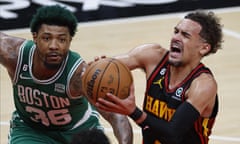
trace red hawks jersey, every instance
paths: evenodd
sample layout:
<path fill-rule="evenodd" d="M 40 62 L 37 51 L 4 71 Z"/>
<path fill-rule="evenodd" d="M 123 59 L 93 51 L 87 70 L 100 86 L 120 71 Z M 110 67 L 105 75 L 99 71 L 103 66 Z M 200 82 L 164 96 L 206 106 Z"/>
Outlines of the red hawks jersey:
<path fill-rule="evenodd" d="M 212 74 L 210 70 L 201 63 L 195 68 L 191 72 L 178 86 L 173 89 L 168 88 L 169 83 L 170 69 L 170 65 L 168 62 L 168 53 L 167 53 L 152 73 L 147 82 L 147 86 L 144 101 L 143 108 L 146 113 L 159 119 L 164 119 L 162 120 L 170 121 L 176 110 L 180 104 L 186 100 L 185 96 L 185 92 L 187 91 L 191 84 L 194 79 L 203 73 L 207 73 Z M 212 114 L 209 118 L 199 117 L 198 119 L 189 131 L 185 134 L 182 142 L 179 143 L 183 144 L 207 144 L 209 139 L 209 135 L 211 134 L 211 130 L 213 126 L 218 110 L 218 101 L 217 96 L 215 104 Z M 149 131 L 143 131 L 143 144 L 157 144 L 164 143 L 164 142 L 159 134 Z"/>

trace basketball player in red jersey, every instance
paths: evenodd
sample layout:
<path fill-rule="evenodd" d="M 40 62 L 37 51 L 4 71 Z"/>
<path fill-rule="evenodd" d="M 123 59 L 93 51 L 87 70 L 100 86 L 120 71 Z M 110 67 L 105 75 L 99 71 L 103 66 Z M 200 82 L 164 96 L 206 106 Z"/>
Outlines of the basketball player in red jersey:
<path fill-rule="evenodd" d="M 143 144 L 208 144 L 209 138 L 218 111 L 217 84 L 215 78 L 209 69 L 201 62 L 202 58 L 210 54 L 216 53 L 221 47 L 222 41 L 222 27 L 217 16 L 212 12 L 195 11 L 188 14 L 174 27 L 174 32 L 170 44 L 170 49 L 168 50 L 157 44 L 146 44 L 137 47 L 125 54 L 116 57 L 125 63 L 131 70 L 138 68 L 143 69 L 146 74 L 147 83 L 143 106 L 143 111 L 136 106 L 134 90 L 134 84 L 131 88 L 129 97 L 122 100 L 109 93 L 107 95 L 108 101 L 100 98 L 96 104 L 97 107 L 104 110 L 124 114 L 129 116 L 142 128 Z"/>

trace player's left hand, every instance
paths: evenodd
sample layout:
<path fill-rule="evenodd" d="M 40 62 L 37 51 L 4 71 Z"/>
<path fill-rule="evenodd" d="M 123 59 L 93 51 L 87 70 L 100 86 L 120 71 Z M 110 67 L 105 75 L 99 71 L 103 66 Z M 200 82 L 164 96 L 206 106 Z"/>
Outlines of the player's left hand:
<path fill-rule="evenodd" d="M 123 99 L 121 99 L 114 95 L 110 93 L 107 93 L 105 99 L 99 97 L 95 105 L 97 108 L 110 112 L 120 113 L 121 114 L 128 115 L 130 114 L 135 110 L 136 106 L 134 92 L 134 85 L 132 84 L 130 88 L 130 94 L 127 98 Z"/>

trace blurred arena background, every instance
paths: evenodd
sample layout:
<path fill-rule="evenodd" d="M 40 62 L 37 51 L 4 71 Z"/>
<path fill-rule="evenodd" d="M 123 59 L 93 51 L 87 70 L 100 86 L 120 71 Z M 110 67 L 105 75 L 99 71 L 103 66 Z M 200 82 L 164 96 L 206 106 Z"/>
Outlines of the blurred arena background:
<path fill-rule="evenodd" d="M 86 61 L 93 60 L 94 56 L 98 56 L 104 54 L 111 56 L 126 52 L 138 45 L 145 43 L 159 43 L 165 47 L 169 47 L 169 40 L 173 31 L 175 24 L 183 17 L 186 12 L 198 9 L 211 10 L 221 17 L 221 20 L 224 25 L 224 48 L 215 54 L 205 58 L 203 61 L 211 68 L 214 73 L 218 83 L 218 88 L 220 99 L 220 105 L 219 114 L 210 140 L 210 144 L 240 144 L 240 116 L 238 113 L 240 107 L 238 103 L 240 100 L 238 89 L 240 85 L 240 52 L 239 48 L 240 32 L 240 0 L 145 0 L 40 0 L 0 0 L 0 30 L 8 34 L 25 38 L 32 39 L 29 29 L 29 22 L 33 14 L 39 6 L 57 4 L 63 5 L 70 9 L 77 17 L 79 21 L 78 31 L 71 46 L 72 50 L 78 51 Z M 0 144 L 7 144 L 7 136 L 9 128 L 9 121 L 11 117 L 11 113 L 14 109 L 11 82 L 4 68 L 0 65 L 0 126 L 1 130 L 0 137 Z M 136 70 L 133 73 L 136 90 L 137 102 L 141 108 L 145 87 L 144 72 Z M 111 127 L 106 121 L 101 118 L 101 121 L 105 128 L 107 134 L 113 144 L 117 143 L 113 135 Z M 131 121 L 134 129 L 134 144 L 141 144 L 141 132 L 134 122 Z"/>

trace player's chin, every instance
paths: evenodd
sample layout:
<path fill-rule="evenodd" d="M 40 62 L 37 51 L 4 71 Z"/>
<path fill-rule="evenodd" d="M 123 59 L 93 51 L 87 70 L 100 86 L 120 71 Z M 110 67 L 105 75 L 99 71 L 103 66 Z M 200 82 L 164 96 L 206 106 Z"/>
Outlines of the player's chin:
<path fill-rule="evenodd" d="M 49 62 L 46 62 L 44 63 L 47 68 L 52 69 L 57 69 L 61 66 L 62 62 L 57 62 L 59 61 L 55 62 L 57 61 L 51 62 L 53 61 Z"/>
<path fill-rule="evenodd" d="M 181 60 L 177 59 L 172 59 L 170 57 L 168 61 L 170 65 L 175 66 L 180 66 L 182 64 Z"/>

